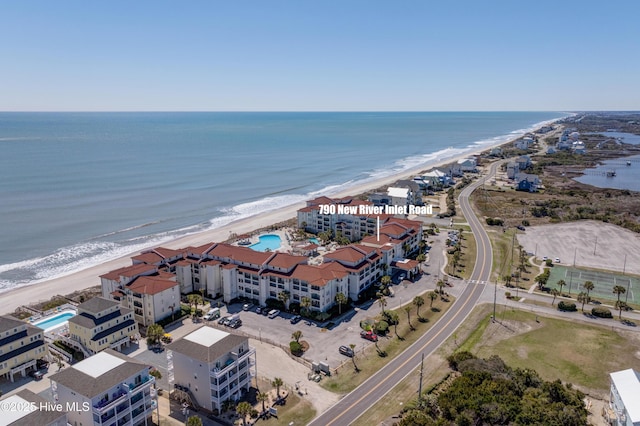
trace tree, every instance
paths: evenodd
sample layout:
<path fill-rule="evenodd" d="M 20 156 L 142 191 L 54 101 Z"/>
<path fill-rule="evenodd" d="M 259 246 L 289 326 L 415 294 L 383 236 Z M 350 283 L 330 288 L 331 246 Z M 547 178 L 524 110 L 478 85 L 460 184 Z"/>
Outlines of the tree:
<path fill-rule="evenodd" d="M 348 299 L 344 293 L 340 292 L 338 294 L 337 292 L 335 299 L 339 309 L 339 313 L 341 316 L 341 310 L 343 305 L 347 304 L 348 300 Z"/>
<path fill-rule="evenodd" d="M 250 403 L 246 401 L 241 401 L 236 407 L 236 412 L 241 418 L 244 426 L 245 424 L 246 426 L 246 416 L 250 415 L 253 409 L 253 408 Z"/>
<path fill-rule="evenodd" d="M 268 399 L 268 394 L 264 392 L 258 392 L 256 396 L 257 401 L 262 403 L 262 411 L 264 412 L 266 411 L 265 404 L 265 403 Z"/>
<path fill-rule="evenodd" d="M 196 310 L 198 305 L 204 303 L 203 298 L 198 294 L 190 294 L 187 296 L 187 300 L 190 306 L 194 304 L 193 310 Z"/>
<path fill-rule="evenodd" d="M 589 303 L 590 299 L 587 292 L 580 292 L 578 295 L 577 299 L 579 303 L 582 303 L 582 310 L 584 313 L 584 307 L 585 303 Z"/>
<path fill-rule="evenodd" d="M 299 339 L 304 336 L 303 335 L 302 331 L 298 330 L 297 330 L 293 332 L 291 336 L 296 342 L 297 343 L 299 343 Z"/>
<path fill-rule="evenodd" d="M 285 310 L 288 310 L 288 302 L 290 299 L 290 292 L 285 290 L 280 292 L 279 292 L 277 296 L 278 300 L 282 302 L 285 308 Z"/>
<path fill-rule="evenodd" d="M 275 377 L 272 382 L 271 381 L 272 386 L 276 387 L 277 395 L 277 399 L 280 399 L 280 394 L 279 390 L 281 386 L 283 386 L 284 383 L 282 379 L 278 377 Z"/>
<path fill-rule="evenodd" d="M 383 316 L 385 313 L 385 308 L 387 304 L 387 301 L 384 295 L 380 292 L 378 294 L 377 292 L 378 302 L 380 306 L 382 311 Z"/>
<path fill-rule="evenodd" d="M 620 310 L 619 311 L 619 318 L 621 321 L 621 316 L 622 310 L 626 309 L 627 307 L 627 303 L 623 301 L 618 300 L 615 305 L 616 309 Z"/>
<path fill-rule="evenodd" d="M 150 344 L 155 344 L 159 343 L 161 338 L 164 336 L 165 332 L 162 326 L 158 324 L 151 324 L 147 329 L 147 344 L 152 345 Z"/>
<path fill-rule="evenodd" d="M 412 302 L 416 307 L 417 309 L 417 314 L 419 318 L 420 316 L 419 311 L 420 307 L 424 305 L 425 302 L 423 297 L 419 296 L 415 296 Z"/>
<path fill-rule="evenodd" d="M 557 289 L 556 290 L 555 288 L 551 290 L 551 294 L 553 295 L 552 307 L 554 305 L 556 298 L 560 293 Z"/>
<path fill-rule="evenodd" d="M 411 309 L 412 309 L 410 305 L 406 305 L 405 307 L 404 305 L 404 309 L 407 314 L 408 324 L 411 330 L 414 330 L 414 328 L 411 323 L 411 318 L 410 313 L 411 315 Z"/>
<path fill-rule="evenodd" d="M 617 295 L 617 300 L 619 303 L 620 299 L 620 296 L 625 293 L 626 293 L 626 289 L 623 286 L 617 285 L 613 287 L 613 293 Z"/>
<path fill-rule="evenodd" d="M 558 281 L 557 284 L 558 285 L 560 294 L 562 294 L 562 287 L 566 285 L 566 282 L 562 279 Z"/>
<path fill-rule="evenodd" d="M 427 293 L 427 294 L 430 300 L 430 308 L 432 308 L 433 301 L 438 297 L 436 293 L 432 291 L 431 291 Z"/>
<path fill-rule="evenodd" d="M 420 253 L 416 258 L 416 261 L 418 261 L 420 265 L 420 271 L 422 271 L 422 266 L 423 264 L 426 260 L 426 256 L 424 253 Z"/>
<path fill-rule="evenodd" d="M 443 292 L 443 288 L 445 284 L 443 280 L 438 280 L 436 284 L 439 290 L 439 292 L 442 296 Z"/>
<path fill-rule="evenodd" d="M 160 380 L 162 377 L 162 375 L 160 371 L 155 368 L 154 368 L 149 371 L 149 375 L 154 377 L 156 380 Z"/>
<path fill-rule="evenodd" d="M 391 277 L 387 275 L 384 275 L 380 280 L 381 285 L 385 287 L 385 288 L 389 286 L 391 283 Z"/>
<path fill-rule="evenodd" d="M 309 297 L 305 296 L 304 295 L 301 299 L 300 304 L 301 308 L 304 309 L 304 314 L 302 315 L 308 316 L 309 314 L 309 309 L 312 303 L 311 299 Z"/>
<path fill-rule="evenodd" d="M 585 281 L 583 285 L 583 287 L 586 291 L 587 289 L 587 296 L 589 296 L 590 291 L 594 289 L 594 283 L 591 281 Z"/>
<path fill-rule="evenodd" d="M 351 348 L 353 354 L 352 359 L 355 371 L 358 372 L 360 371 L 357 365 L 356 364 L 356 353 L 355 351 L 356 345 L 352 343 L 348 346 Z"/>
<path fill-rule="evenodd" d="M 504 283 L 505 281 L 505 286 L 510 287 L 510 283 L 512 278 L 511 274 L 505 274 L 503 277 Z"/>
<path fill-rule="evenodd" d="M 388 319 L 394 326 L 394 332 L 397 338 L 401 340 L 402 340 L 398 334 L 397 331 L 397 326 L 399 322 L 399 316 L 397 312 L 392 310 L 388 311 L 386 311 L 386 315 Z"/>
<path fill-rule="evenodd" d="M 202 420 L 197 416 L 191 416 L 187 419 L 186 424 L 188 426 L 203 426 Z"/>

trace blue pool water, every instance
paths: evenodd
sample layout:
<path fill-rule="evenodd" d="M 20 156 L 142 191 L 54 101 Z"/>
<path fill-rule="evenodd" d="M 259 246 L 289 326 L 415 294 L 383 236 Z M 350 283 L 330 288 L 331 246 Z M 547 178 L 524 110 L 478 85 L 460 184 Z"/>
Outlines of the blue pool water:
<path fill-rule="evenodd" d="M 67 322 L 71 318 L 77 314 L 72 311 L 66 311 L 57 314 L 47 319 L 35 322 L 34 325 L 44 330 L 46 330 L 60 326 Z"/>
<path fill-rule="evenodd" d="M 254 250 L 264 252 L 268 250 L 274 251 L 280 247 L 281 243 L 281 239 L 278 235 L 272 234 L 268 234 L 259 237 L 259 242 L 248 247 Z"/>
<path fill-rule="evenodd" d="M 311 238 L 310 237 L 309 242 L 313 243 L 317 245 L 321 245 L 320 241 L 316 238 Z"/>

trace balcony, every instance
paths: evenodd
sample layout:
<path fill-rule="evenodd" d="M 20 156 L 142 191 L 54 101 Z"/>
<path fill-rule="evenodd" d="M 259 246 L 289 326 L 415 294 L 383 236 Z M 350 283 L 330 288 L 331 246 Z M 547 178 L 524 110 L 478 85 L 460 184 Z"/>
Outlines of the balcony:
<path fill-rule="evenodd" d="M 227 365 L 220 369 L 213 368 L 210 372 L 211 378 L 216 379 L 222 379 L 226 380 L 227 375 L 232 370 L 235 374 L 235 369 L 244 361 L 250 358 L 251 355 L 255 355 L 255 348 L 250 347 L 248 351 L 245 352 L 240 355 L 236 353 L 232 352 L 230 353 L 232 357 L 227 360 L 227 362 L 232 361 Z M 251 361 L 249 364 L 251 365 Z"/>
<path fill-rule="evenodd" d="M 95 414 L 102 415 L 107 411 L 112 408 L 119 403 L 125 401 L 127 398 L 127 393 L 120 388 L 116 393 L 112 394 L 111 399 L 99 401 L 97 404 L 93 405 L 93 411 Z"/>
<path fill-rule="evenodd" d="M 141 386 L 143 385 L 148 386 L 149 386 L 154 383 L 155 383 L 155 378 L 152 376 L 143 376 L 142 379 L 140 383 L 123 383 L 123 386 L 131 393 Z"/>

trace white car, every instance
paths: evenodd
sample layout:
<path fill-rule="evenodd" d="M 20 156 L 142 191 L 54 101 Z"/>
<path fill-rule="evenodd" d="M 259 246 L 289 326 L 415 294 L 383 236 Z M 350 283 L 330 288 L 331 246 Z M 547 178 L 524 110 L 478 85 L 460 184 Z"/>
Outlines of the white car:
<path fill-rule="evenodd" d="M 554 263 L 560 263 L 560 258 L 556 257 L 554 260 Z"/>

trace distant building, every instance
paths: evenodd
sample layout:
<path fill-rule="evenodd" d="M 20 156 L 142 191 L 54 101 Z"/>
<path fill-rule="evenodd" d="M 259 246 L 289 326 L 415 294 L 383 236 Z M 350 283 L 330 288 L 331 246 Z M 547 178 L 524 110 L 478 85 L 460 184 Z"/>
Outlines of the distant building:
<path fill-rule="evenodd" d="M 529 138 L 521 138 L 523 139 L 518 139 L 514 142 L 514 146 L 516 149 L 523 150 L 528 150 L 529 148 L 533 143 L 533 139 Z"/>
<path fill-rule="evenodd" d="M 168 345 L 167 350 L 169 385 L 177 391 L 183 399 L 189 399 L 198 406 L 211 411 L 216 410 L 221 410 L 223 402 L 230 399 L 236 401 L 250 389 L 252 379 L 256 374 L 256 363 L 255 348 L 249 347 L 249 341 L 247 337 L 231 334 L 212 327 L 204 326 L 198 329 Z"/>
<path fill-rule="evenodd" d="M 503 154 L 502 148 L 498 147 L 494 147 L 496 148 L 492 148 L 489 152 L 489 156 L 495 157 L 500 156 Z"/>
<path fill-rule="evenodd" d="M 2 409 L 1 412 L 0 424 L 4 426 L 23 426 L 27 425 L 48 426 L 67 426 L 67 412 L 64 406 L 62 411 L 41 409 L 52 402 L 27 389 L 23 389 L 13 395 L 0 399 L 0 406 L 5 407 L 20 407 L 20 409 Z"/>
<path fill-rule="evenodd" d="M 100 297 L 95 297 L 79 305 L 77 315 L 68 320 L 70 338 L 78 342 L 91 353 L 96 353 L 108 348 L 119 350 L 124 346 L 128 346 L 132 337 L 138 337 L 138 328 L 132 310 L 121 306 L 118 301 L 110 300 Z"/>
<path fill-rule="evenodd" d="M 538 175 L 524 173 L 520 173 L 515 176 L 515 189 L 520 191 L 535 192 L 537 191 L 540 185 L 540 181 Z"/>
<path fill-rule="evenodd" d="M 465 159 L 461 159 L 457 162 L 460 167 L 461 172 L 477 172 L 477 162 L 475 158 L 463 158 Z"/>
<path fill-rule="evenodd" d="M 572 151 L 576 154 L 585 154 L 586 152 L 586 148 L 585 144 L 581 141 L 576 141 L 572 143 Z"/>
<path fill-rule="evenodd" d="M 441 167 L 440 167 L 438 171 L 447 175 L 452 178 L 453 177 L 458 177 L 463 176 L 463 171 L 460 163 L 459 162 L 455 162 L 453 163 L 447 164 Z"/>
<path fill-rule="evenodd" d="M 141 276 L 146 276 L 155 274 L 159 271 L 157 266 L 144 263 L 139 263 L 137 264 L 117 269 L 100 276 L 101 282 L 102 297 L 107 299 L 117 297 L 123 297 L 122 289 L 132 281 Z"/>
<path fill-rule="evenodd" d="M 518 174 L 520 170 L 518 163 L 514 161 L 507 163 L 506 167 L 507 177 L 509 179 L 514 179 L 517 173 Z"/>
<path fill-rule="evenodd" d="M 20 373 L 23 378 L 30 369 L 35 369 L 37 359 L 45 358 L 48 354 L 47 346 L 45 345 L 44 334 L 42 329 L 10 316 L 0 316 L 0 374 L 6 378 L 13 382 L 16 374 Z"/>
<path fill-rule="evenodd" d="M 50 377 L 52 393 L 56 402 L 67 406 L 74 404 L 77 409 L 69 410 L 67 416 L 70 424 L 87 426 L 116 425 L 142 425 L 151 424 L 152 411 L 156 408 L 155 391 L 152 387 L 156 379 L 149 374 L 149 366 L 115 351 L 108 349 L 58 372 Z"/>
<path fill-rule="evenodd" d="M 616 418 L 608 419 L 612 425 L 619 426 L 640 426 L 640 373 L 632 369 L 628 369 L 621 371 L 610 373 L 611 384 L 610 393 L 610 403 Z"/>
<path fill-rule="evenodd" d="M 524 170 L 526 169 L 532 165 L 531 158 L 527 155 L 523 155 L 519 157 L 514 161 L 518 164 L 519 171 L 520 170 Z"/>

